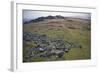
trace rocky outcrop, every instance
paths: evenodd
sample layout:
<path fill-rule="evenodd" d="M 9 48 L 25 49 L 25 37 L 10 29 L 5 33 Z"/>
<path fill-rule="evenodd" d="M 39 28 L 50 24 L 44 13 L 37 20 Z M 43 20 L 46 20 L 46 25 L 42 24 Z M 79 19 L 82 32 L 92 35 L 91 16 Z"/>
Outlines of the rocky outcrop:
<path fill-rule="evenodd" d="M 47 57 L 55 55 L 59 57 L 62 57 L 63 56 L 65 52 L 70 52 L 68 51 L 72 48 L 77 48 L 75 47 L 79 48 L 83 47 L 81 45 L 72 43 L 67 41 L 65 42 L 64 40 L 58 39 L 54 39 L 50 40 L 46 35 L 41 35 L 34 33 L 28 32 L 24 32 L 23 35 L 23 42 L 29 42 L 34 41 L 36 45 L 35 47 L 31 48 L 29 48 L 27 53 L 27 57 L 29 58 L 33 57 L 31 58 L 40 57 Z"/>
<path fill-rule="evenodd" d="M 24 24 L 37 22 L 43 21 L 47 19 L 62 19 L 66 18 L 60 15 L 53 16 L 49 15 L 50 16 L 43 17 L 39 17 L 30 21 L 26 22 L 28 21 L 24 22 Z"/>

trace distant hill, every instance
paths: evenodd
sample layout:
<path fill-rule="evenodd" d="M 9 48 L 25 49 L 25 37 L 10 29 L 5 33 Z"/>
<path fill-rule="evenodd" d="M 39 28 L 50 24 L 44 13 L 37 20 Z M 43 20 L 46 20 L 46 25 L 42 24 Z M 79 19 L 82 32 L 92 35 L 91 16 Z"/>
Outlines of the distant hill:
<path fill-rule="evenodd" d="M 66 18 L 60 15 L 53 16 L 49 15 L 50 16 L 43 17 L 39 17 L 30 21 L 25 21 L 24 24 L 31 23 L 31 22 L 35 22 L 44 21 L 46 19 L 62 19 Z"/>
<path fill-rule="evenodd" d="M 75 20 L 76 19 L 80 20 L 84 21 L 82 20 L 89 21 L 90 21 L 90 19 L 86 19 L 75 17 L 66 17 L 59 15 L 54 16 L 50 15 L 49 16 L 43 17 L 44 16 L 40 17 L 39 17 L 35 19 L 33 19 L 29 21 L 23 21 L 23 24 L 26 24 L 38 22 L 50 19 L 66 19 L 64 20 L 68 19 L 70 21 L 69 19 L 71 19 L 71 22 L 73 18 Z"/>

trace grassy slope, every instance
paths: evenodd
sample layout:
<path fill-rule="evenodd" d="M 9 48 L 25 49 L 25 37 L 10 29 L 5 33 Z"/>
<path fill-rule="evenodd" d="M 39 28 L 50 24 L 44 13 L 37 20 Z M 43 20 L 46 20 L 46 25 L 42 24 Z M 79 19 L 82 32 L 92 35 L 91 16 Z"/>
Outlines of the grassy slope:
<path fill-rule="evenodd" d="M 40 22 L 27 24 L 22 27 L 24 27 L 24 31 L 34 32 L 40 34 L 46 34 L 48 37 L 53 38 L 58 38 L 62 39 L 66 41 L 69 41 L 74 43 L 78 43 L 82 45 L 82 46 L 81 50 L 80 48 L 73 48 L 67 53 L 65 53 L 62 59 L 67 60 L 73 60 L 86 59 L 90 59 L 91 55 L 90 50 L 91 52 L 90 45 L 90 25 L 89 21 L 85 20 L 70 18 L 68 19 L 64 19 L 66 20 L 61 19 L 57 19 L 47 20 Z M 43 58 L 35 58 L 37 59 L 33 59 L 33 61 L 44 61 L 49 59 Z M 24 49 L 30 47 L 34 45 L 32 43 L 28 44 L 30 45 L 24 46 Z M 51 57 L 52 60 L 61 60 L 59 59 L 55 58 Z M 25 53 L 24 54 L 25 56 Z"/>

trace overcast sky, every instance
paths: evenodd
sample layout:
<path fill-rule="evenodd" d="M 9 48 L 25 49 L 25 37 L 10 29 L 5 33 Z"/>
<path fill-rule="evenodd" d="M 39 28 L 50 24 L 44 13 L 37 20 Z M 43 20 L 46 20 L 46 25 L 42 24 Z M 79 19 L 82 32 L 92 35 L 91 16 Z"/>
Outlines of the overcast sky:
<path fill-rule="evenodd" d="M 66 17 L 72 17 L 77 18 L 90 19 L 91 18 L 91 14 L 89 13 L 78 13 L 74 12 L 76 13 L 72 12 L 55 12 L 45 11 L 41 11 L 27 10 L 23 10 L 23 21 L 26 22 L 24 21 L 29 21 L 33 19 L 35 19 L 39 17 L 43 16 L 43 17 L 51 15 L 53 16 L 60 15 Z"/>

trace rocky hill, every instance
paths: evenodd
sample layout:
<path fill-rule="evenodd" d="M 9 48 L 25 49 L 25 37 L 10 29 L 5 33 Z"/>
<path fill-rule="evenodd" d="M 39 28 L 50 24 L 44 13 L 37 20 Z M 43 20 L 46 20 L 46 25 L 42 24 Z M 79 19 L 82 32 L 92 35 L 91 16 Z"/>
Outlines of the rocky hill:
<path fill-rule="evenodd" d="M 90 59 L 91 57 L 91 39 L 91 20 L 76 18 L 60 16 L 61 15 L 57 15 L 55 16 L 39 17 L 39 18 L 32 20 L 24 24 L 23 25 L 23 62 L 30 62 L 51 61 L 68 60 L 75 60 L 86 59 Z M 72 45 L 70 47 L 70 51 L 66 52 L 65 53 L 64 49 L 67 50 L 68 45 Z M 51 47 L 49 50 L 48 47 L 51 46 Z M 66 46 L 63 48 L 62 50 L 62 46 Z M 42 49 L 41 47 L 42 44 Z M 55 46 L 56 44 L 56 48 Z M 29 54 L 28 52 L 29 50 Z M 37 51 L 34 51 L 35 50 Z"/>

